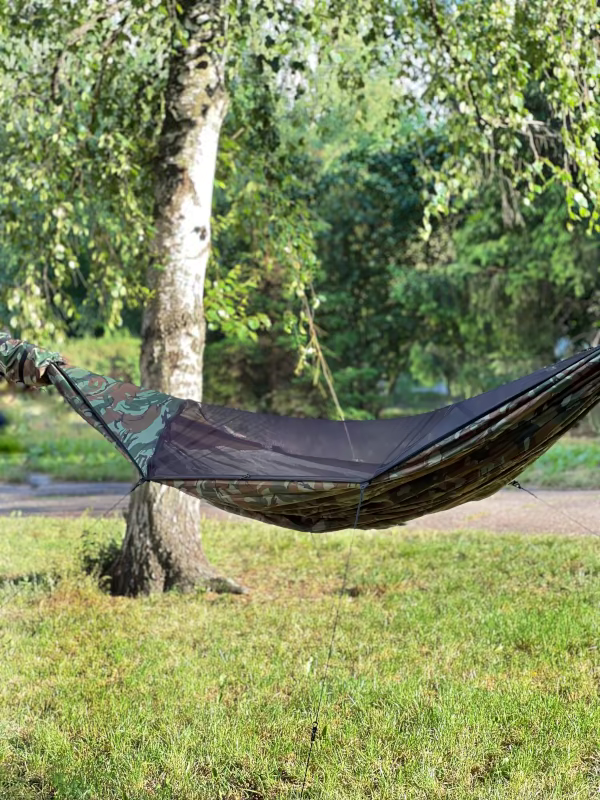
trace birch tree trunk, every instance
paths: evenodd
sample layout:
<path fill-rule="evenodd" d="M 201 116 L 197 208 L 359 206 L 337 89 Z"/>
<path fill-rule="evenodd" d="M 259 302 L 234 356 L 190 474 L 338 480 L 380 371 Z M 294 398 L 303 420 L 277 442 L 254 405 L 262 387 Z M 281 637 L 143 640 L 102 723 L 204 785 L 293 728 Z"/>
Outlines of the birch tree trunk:
<path fill-rule="evenodd" d="M 155 262 L 148 275 L 148 284 L 153 293 L 144 311 L 142 327 L 141 384 L 179 397 L 201 400 L 205 326 L 203 312 L 204 280 L 210 248 L 210 226 L 212 194 L 219 136 L 228 103 L 223 82 L 225 20 L 219 2 L 180 0 L 177 14 L 189 37 L 186 46 L 179 44 L 172 53 L 156 173 L 155 208 L 156 237 Z M 240 591 L 239 586 L 221 577 L 209 564 L 201 547 L 199 502 L 172 488 L 146 483 L 132 493 L 122 553 L 113 575 L 113 589 L 117 594 L 133 595 L 164 591 L 176 587 L 187 590 L 202 584 L 219 590 Z"/>

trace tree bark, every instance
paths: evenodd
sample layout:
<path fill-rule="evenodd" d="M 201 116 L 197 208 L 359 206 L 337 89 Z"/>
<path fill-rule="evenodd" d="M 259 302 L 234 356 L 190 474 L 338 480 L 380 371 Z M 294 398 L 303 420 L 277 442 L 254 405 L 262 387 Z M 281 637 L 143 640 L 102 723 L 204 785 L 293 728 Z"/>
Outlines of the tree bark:
<path fill-rule="evenodd" d="M 228 103 L 223 82 L 225 19 L 218 2 L 180 0 L 177 10 L 179 21 L 189 36 L 185 46 L 178 42 L 172 53 L 156 171 L 155 216 L 156 231 L 154 261 L 147 278 L 152 293 L 144 311 L 142 327 L 141 385 L 181 397 L 201 400 L 205 326 L 203 312 L 204 281 L 210 248 L 210 226 L 212 194 L 219 136 Z M 221 577 L 207 560 L 203 552 L 199 527 L 200 502 L 174 489 L 147 483 L 138 488 L 131 497 L 122 552 L 113 574 L 113 592 L 132 596 L 164 591 L 176 587 L 187 590 L 202 584 L 218 590 L 241 591 L 238 585 Z"/>

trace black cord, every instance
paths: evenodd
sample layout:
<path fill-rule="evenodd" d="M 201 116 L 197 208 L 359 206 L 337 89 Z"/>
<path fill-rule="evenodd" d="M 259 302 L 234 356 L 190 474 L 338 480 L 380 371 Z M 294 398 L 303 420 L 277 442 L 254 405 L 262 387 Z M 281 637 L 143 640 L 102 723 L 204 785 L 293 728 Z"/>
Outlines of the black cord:
<path fill-rule="evenodd" d="M 118 507 L 120 503 L 134 493 L 138 487 L 149 481 L 146 477 L 141 477 L 123 496 L 119 497 L 112 507 L 103 512 L 99 517 L 94 520 L 94 524 L 88 529 L 84 531 L 84 538 L 93 536 L 96 532 L 101 522 Z M 120 563 L 122 555 L 122 549 L 115 561 L 115 565 Z"/>
<path fill-rule="evenodd" d="M 566 519 L 579 526 L 583 530 L 592 535 L 600 537 L 600 533 L 593 530 L 579 520 L 569 514 L 561 508 L 554 506 L 541 498 L 531 490 L 521 485 L 517 480 L 512 480 L 509 485 L 527 493 L 532 497 L 540 502 L 548 508 L 560 514 Z"/>
<path fill-rule="evenodd" d="M 322 705 L 335 639 L 341 611 L 341 603 L 346 589 L 349 572 L 354 541 L 364 496 L 365 484 L 361 484 L 359 500 L 353 529 L 346 558 L 341 589 L 338 596 L 326 662 L 321 681 L 319 697 L 311 729 L 310 743 L 306 761 L 302 787 L 300 795 L 300 800 L 304 797 L 310 762 L 314 744 L 318 734 L 320 713 Z"/>
<path fill-rule="evenodd" d="M 117 508 L 122 501 L 127 498 L 140 486 L 144 483 L 148 482 L 148 479 L 142 476 L 133 487 L 129 490 L 114 503 L 112 507 L 103 512 L 96 520 L 96 525 L 101 521 L 102 521 Z"/>

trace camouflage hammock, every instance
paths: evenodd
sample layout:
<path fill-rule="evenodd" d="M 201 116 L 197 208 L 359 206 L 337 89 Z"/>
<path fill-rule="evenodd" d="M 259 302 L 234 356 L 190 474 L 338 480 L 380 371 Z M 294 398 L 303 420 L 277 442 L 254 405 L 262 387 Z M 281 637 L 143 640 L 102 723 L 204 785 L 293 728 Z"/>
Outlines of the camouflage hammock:
<path fill-rule="evenodd" d="M 352 527 L 357 521 L 360 528 L 383 528 L 489 496 L 510 482 L 567 431 L 600 400 L 600 348 L 594 348 L 491 391 L 430 413 L 388 420 L 343 422 L 283 417 L 249 412 L 181 399 L 67 365 L 60 355 L 0 334 L 0 375 L 23 386 L 55 386 L 72 408 L 101 433 L 136 467 L 142 481 L 153 481 L 177 488 L 226 511 L 296 530 L 323 532 Z"/>

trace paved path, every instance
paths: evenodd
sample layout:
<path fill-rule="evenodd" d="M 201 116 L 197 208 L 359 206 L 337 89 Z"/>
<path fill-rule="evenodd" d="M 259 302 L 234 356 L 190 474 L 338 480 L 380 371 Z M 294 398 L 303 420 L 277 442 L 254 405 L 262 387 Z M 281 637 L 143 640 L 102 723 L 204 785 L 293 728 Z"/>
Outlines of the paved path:
<path fill-rule="evenodd" d="M 121 513 L 127 506 L 127 496 L 131 488 L 130 483 L 60 483 L 45 483 L 35 488 L 30 485 L 0 484 L 0 516 L 4 516 L 19 513 L 26 515 L 77 516 L 88 510 L 95 515 L 101 515 L 117 504 L 114 513 Z"/>
<path fill-rule="evenodd" d="M 411 521 L 408 526 L 421 529 L 445 531 L 461 529 L 466 530 L 485 530 L 495 532 L 582 534 L 589 532 L 600 534 L 600 491 L 575 491 L 535 490 L 536 499 L 522 490 L 506 489 L 485 500 L 465 504 L 456 508 Z"/>
<path fill-rule="evenodd" d="M 127 509 L 132 483 L 75 483 L 48 482 L 41 479 L 35 486 L 0 483 L 0 517 L 19 514 L 24 516 L 33 515 L 41 515 L 59 517 L 76 517 L 86 513 L 97 517 L 105 514 L 120 515 Z M 231 516 L 202 502 L 202 515 L 214 518 L 226 518 Z"/>
<path fill-rule="evenodd" d="M 536 491 L 539 501 L 524 492 L 514 489 L 507 489 L 486 500 L 466 504 L 455 509 L 430 515 L 408 523 L 409 527 L 432 530 L 483 529 L 495 532 L 510 532 L 576 534 L 585 532 L 581 524 L 600 535 L 600 491 Z M 130 483 L 43 483 L 39 486 L 0 484 L 0 516 L 14 514 L 71 517 L 87 512 L 97 516 L 112 510 L 112 514 L 121 514 L 127 506 Z M 203 502 L 202 515 L 221 518 L 229 516 Z M 244 518 L 235 517 L 240 523 Z"/>

